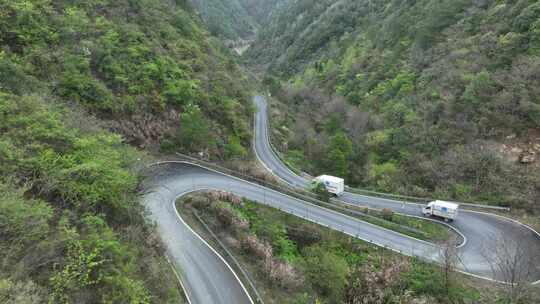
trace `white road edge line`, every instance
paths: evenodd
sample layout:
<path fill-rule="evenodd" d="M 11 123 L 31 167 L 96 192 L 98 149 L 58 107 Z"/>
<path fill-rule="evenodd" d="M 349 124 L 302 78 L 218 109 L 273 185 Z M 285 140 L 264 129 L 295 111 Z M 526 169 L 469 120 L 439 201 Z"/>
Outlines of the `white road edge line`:
<path fill-rule="evenodd" d="M 180 215 L 175 205 L 177 200 L 181 197 L 188 194 L 195 192 L 207 190 L 214 190 L 212 189 L 205 188 L 197 189 L 186 191 L 176 196 L 172 202 L 172 206 L 178 218 L 181 222 L 184 225 L 201 241 L 225 264 L 234 276 L 239 283 L 245 293 L 252 304 L 255 304 L 252 299 L 244 285 L 230 265 L 226 261 L 215 249 L 211 246 L 196 232 L 186 223 Z"/>
<path fill-rule="evenodd" d="M 188 291 L 185 286 L 176 268 L 174 263 L 170 260 L 170 256 L 167 252 L 165 256 L 165 257 L 171 268 L 172 268 L 173 272 L 177 279 L 181 287 L 188 302 L 188 304 L 192 304 Z M 143 194 L 143 196 L 148 196 L 146 195 L 154 194 L 159 196 L 163 198 L 163 195 L 159 193 L 155 190 L 153 190 Z M 172 191 L 167 188 L 163 186 L 157 186 L 157 188 L 161 187 L 169 191 Z"/>
<path fill-rule="evenodd" d="M 502 219 L 513 223 L 521 226 L 531 231 L 535 234 L 540 238 L 540 233 L 537 231 L 532 227 L 517 220 L 500 215 L 492 213 L 483 212 L 479 211 L 468 210 L 468 212 L 476 213 L 491 216 L 498 217 Z M 540 284 L 540 280 L 534 282 L 532 282 L 531 285 L 536 285 Z"/>
<path fill-rule="evenodd" d="M 189 296 L 186 288 L 182 281 L 180 276 L 177 271 L 175 267 L 175 264 L 171 261 L 169 257 L 167 256 L 166 258 L 170 265 L 176 277 L 180 284 L 186 298 L 188 302 L 188 304 L 192 304 L 191 300 Z"/>
<path fill-rule="evenodd" d="M 259 162 L 268 172 L 279 180 L 280 180 L 286 184 L 294 188 L 295 186 L 276 174 L 263 162 L 258 153 L 256 147 L 255 149 L 256 143 L 256 137 L 257 131 L 256 133 L 257 125 L 256 123 L 257 119 L 257 111 L 254 115 L 254 127 L 253 146 L 253 150 L 256 157 Z M 293 175 L 297 175 L 288 168 L 287 168 Z M 269 140 L 267 132 L 266 135 L 267 141 Z M 270 149 L 273 154 L 273 149 Z M 256 107 L 259 105 L 255 105 Z M 278 159 L 280 158 L 276 156 Z"/>

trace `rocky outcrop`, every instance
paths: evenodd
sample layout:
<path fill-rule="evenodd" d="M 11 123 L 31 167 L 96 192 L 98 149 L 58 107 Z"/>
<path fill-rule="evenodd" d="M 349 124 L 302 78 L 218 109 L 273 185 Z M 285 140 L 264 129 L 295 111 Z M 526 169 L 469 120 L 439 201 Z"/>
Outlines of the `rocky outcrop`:
<path fill-rule="evenodd" d="M 534 151 L 529 150 L 521 154 L 519 158 L 519 162 L 523 164 L 530 164 L 535 162 L 536 160 L 536 152 Z"/>
<path fill-rule="evenodd" d="M 524 136 L 516 136 L 514 133 L 506 137 L 505 143 L 500 146 L 500 152 L 504 155 L 507 160 L 525 165 L 540 165 L 540 130 L 531 130 L 526 131 Z"/>
<path fill-rule="evenodd" d="M 128 142 L 140 148 L 147 148 L 153 145 L 158 145 L 162 138 L 167 135 L 172 135 L 174 131 L 180 124 L 180 114 L 174 110 L 169 110 L 159 115 L 154 114 L 150 112 L 145 112 L 135 113 L 122 119 L 106 121 L 106 125 L 109 129 L 121 134 L 125 137 Z"/>

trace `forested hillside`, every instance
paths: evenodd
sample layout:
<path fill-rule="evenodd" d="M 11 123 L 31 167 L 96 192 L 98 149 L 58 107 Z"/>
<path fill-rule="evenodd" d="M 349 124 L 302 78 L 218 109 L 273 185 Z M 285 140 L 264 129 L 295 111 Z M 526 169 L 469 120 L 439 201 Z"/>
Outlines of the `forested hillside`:
<path fill-rule="evenodd" d="M 0 0 L 0 251 L 0 303 L 178 303 L 181 299 L 178 282 L 165 258 L 164 249 L 152 227 L 145 222 L 143 208 L 138 201 L 140 171 L 148 155 L 134 148 L 204 152 L 211 157 L 222 158 L 244 156 L 251 139 L 249 123 L 252 111 L 249 96 L 235 60 L 221 44 L 209 35 L 185 1 L 164 1 L 134 0 L 126 1 Z"/>
<path fill-rule="evenodd" d="M 288 0 L 190 0 L 196 10 L 198 11 L 212 33 L 217 36 L 227 40 L 252 39 L 255 35 L 261 26 L 267 23 L 270 16 L 276 8 L 281 7 L 282 4 L 288 2 Z"/>
<path fill-rule="evenodd" d="M 346 177 L 348 183 L 379 190 L 467 201 L 481 201 L 539 211 L 540 175 L 538 168 L 540 143 L 540 3 L 530 0 L 507 1 L 437 0 L 406 1 L 388 0 L 361 1 L 301 0 L 293 2 L 262 31 L 246 55 L 252 65 L 263 64 L 267 69 L 266 83 L 284 107 L 275 111 L 276 141 L 292 163 L 314 174 L 324 172 Z"/>
<path fill-rule="evenodd" d="M 257 24 L 245 10 L 238 0 L 191 0 L 195 9 L 199 12 L 202 18 L 207 25 L 210 31 L 217 36 L 233 40 L 240 38 L 247 38 L 253 36 L 255 33 L 257 28 Z"/>
<path fill-rule="evenodd" d="M 109 123 L 109 127 L 123 134 L 130 143 L 144 147 L 166 142 L 196 151 L 208 150 L 209 154 L 222 156 L 227 142 L 239 142 L 248 145 L 250 141 L 248 122 L 251 112 L 249 99 L 238 68 L 232 56 L 202 28 L 185 1 L 87 1 L 83 2 L 6 0 L 1 3 L 0 36 L 0 85 L 2 90 L 16 94 L 50 94 L 65 102 L 78 104 Z M 203 137 L 206 141 L 193 144 L 189 139 L 194 131 L 198 137 Z M 201 125 L 193 126 L 193 120 Z"/>

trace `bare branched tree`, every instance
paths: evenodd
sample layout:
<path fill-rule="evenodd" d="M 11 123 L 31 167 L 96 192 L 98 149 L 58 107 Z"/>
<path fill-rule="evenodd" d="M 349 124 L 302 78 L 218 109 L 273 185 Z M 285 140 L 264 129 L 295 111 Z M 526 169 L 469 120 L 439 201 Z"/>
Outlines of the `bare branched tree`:
<path fill-rule="evenodd" d="M 344 126 L 348 134 L 354 142 L 359 143 L 359 139 L 364 136 L 367 130 L 369 119 L 369 113 L 361 111 L 358 107 L 354 106 L 349 106 L 346 115 Z"/>
<path fill-rule="evenodd" d="M 528 244 L 517 239 L 504 236 L 496 236 L 488 243 L 491 245 L 484 246 L 483 255 L 490 266 L 495 279 L 502 282 L 505 292 L 505 296 L 510 303 L 524 303 L 529 295 L 531 285 L 530 283 L 532 279 L 540 253 L 528 249 Z"/>
<path fill-rule="evenodd" d="M 441 245 L 439 255 L 440 255 L 439 259 L 441 268 L 441 272 L 443 276 L 444 282 L 445 291 L 448 296 L 452 287 L 453 279 L 453 273 L 457 266 L 461 262 L 461 257 L 456 246 L 456 239 L 449 239 Z"/>

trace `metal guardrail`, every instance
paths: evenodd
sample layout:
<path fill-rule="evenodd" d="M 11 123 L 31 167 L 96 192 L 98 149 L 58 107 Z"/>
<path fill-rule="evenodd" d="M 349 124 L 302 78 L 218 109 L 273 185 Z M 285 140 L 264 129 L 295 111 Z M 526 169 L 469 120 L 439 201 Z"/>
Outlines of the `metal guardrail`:
<path fill-rule="evenodd" d="M 392 194 L 374 191 L 355 188 L 346 186 L 346 190 L 353 193 L 364 195 L 374 196 L 396 200 L 406 200 L 410 202 L 414 202 L 424 204 L 436 200 L 435 198 L 419 197 Z M 511 210 L 509 207 L 495 206 L 491 205 L 470 203 L 460 202 L 454 202 L 462 206 L 474 208 L 488 209 L 508 212 Z"/>
<path fill-rule="evenodd" d="M 302 188 L 294 188 L 288 185 L 275 183 L 233 170 L 195 157 L 179 153 L 175 154 L 182 160 L 192 162 L 196 164 L 201 165 L 232 176 L 255 183 L 268 188 L 288 195 L 317 205 L 332 205 L 332 204 L 319 200 L 317 195 Z"/>
<path fill-rule="evenodd" d="M 288 195 L 315 205 L 333 210 L 334 211 L 354 217 L 362 221 L 367 222 L 364 218 L 371 218 L 383 223 L 392 224 L 398 226 L 404 230 L 415 233 L 422 234 L 423 232 L 416 229 L 393 222 L 385 220 L 379 217 L 374 216 L 361 211 L 364 208 L 371 210 L 379 210 L 366 206 L 356 205 L 352 206 L 339 200 L 340 199 L 331 198 L 329 202 L 319 200 L 316 195 L 301 188 L 296 188 L 288 187 L 282 184 L 273 183 L 259 179 L 249 175 L 243 174 L 237 171 L 187 155 L 179 153 L 176 153 L 180 159 L 187 161 L 236 177 L 253 182 L 268 188 Z M 382 227 L 379 223 L 374 225 Z"/>

